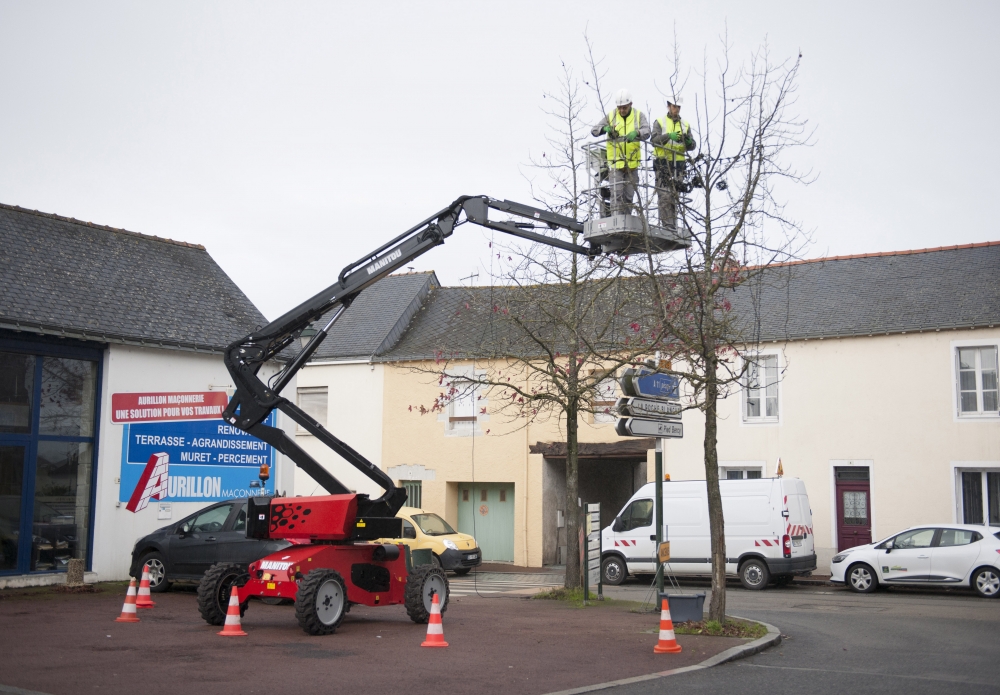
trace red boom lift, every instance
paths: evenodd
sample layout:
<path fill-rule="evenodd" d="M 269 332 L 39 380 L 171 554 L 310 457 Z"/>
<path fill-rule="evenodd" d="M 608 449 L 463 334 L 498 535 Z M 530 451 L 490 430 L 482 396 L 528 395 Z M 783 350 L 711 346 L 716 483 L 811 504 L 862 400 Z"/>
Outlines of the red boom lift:
<path fill-rule="evenodd" d="M 561 215 L 517 203 L 480 196 L 464 196 L 340 272 L 337 282 L 266 326 L 228 346 L 223 358 L 237 388 L 222 418 L 276 448 L 318 482 L 330 494 L 308 497 L 256 497 L 248 499 L 248 538 L 284 538 L 300 543 L 245 566 L 218 563 L 207 571 L 198 589 L 199 610 L 206 621 L 216 626 L 223 624 L 231 592 L 237 592 L 242 614 L 251 598 L 286 598 L 295 601 L 297 621 L 308 634 L 333 634 L 353 603 L 372 606 L 404 604 L 411 619 L 421 624 L 428 620 L 433 595 L 438 593 L 442 612 L 447 608 L 449 588 L 444 571 L 432 565 L 413 566 L 406 546 L 372 543 L 376 539 L 402 537 L 401 520 L 394 516 L 406 501 L 406 494 L 385 473 L 280 394 L 328 334 L 330 328 L 363 290 L 444 241 L 460 223 L 468 222 L 587 256 L 599 255 L 601 247 L 580 245 L 531 231 L 537 228 L 564 229 L 583 235 L 583 223 Z M 352 492 L 280 430 L 262 423 L 277 408 L 385 490 L 377 500 Z M 303 329 L 333 309 L 332 318 L 268 385 L 256 376 L 262 365 L 297 340 Z M 527 222 L 489 220 L 490 209 L 531 220 Z"/>

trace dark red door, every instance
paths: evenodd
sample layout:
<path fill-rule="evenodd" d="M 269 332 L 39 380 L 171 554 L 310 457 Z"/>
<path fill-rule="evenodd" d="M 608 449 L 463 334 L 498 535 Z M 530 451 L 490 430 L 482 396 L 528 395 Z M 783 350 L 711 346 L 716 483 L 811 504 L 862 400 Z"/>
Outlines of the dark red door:
<path fill-rule="evenodd" d="M 838 551 L 872 542 L 871 531 L 871 516 L 869 472 L 867 468 L 839 468 L 835 469 L 836 483 Z"/>

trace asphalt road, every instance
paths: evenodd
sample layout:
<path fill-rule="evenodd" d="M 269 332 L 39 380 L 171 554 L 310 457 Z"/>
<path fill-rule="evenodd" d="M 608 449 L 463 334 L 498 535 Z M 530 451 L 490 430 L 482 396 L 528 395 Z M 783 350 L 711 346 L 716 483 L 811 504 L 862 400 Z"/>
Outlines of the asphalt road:
<path fill-rule="evenodd" d="M 817 695 L 865 692 L 918 694 L 923 693 L 1000 693 L 1000 600 L 981 599 L 967 592 L 897 589 L 862 596 L 840 588 L 788 587 L 757 592 L 731 588 L 727 592 L 728 614 L 758 619 L 780 628 L 786 639 L 778 646 L 748 658 L 717 667 L 602 691 L 619 695 L 641 695 L 667 692 L 703 693 L 805 693 Z M 638 583 L 609 590 L 614 597 L 643 600 L 648 586 Z M 688 585 L 684 591 L 708 589 Z"/>

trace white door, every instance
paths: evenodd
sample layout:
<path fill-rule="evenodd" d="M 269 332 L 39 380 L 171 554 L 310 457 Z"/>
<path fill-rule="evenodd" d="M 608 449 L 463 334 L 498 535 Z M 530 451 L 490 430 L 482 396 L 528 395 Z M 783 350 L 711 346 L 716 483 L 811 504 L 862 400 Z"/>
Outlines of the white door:
<path fill-rule="evenodd" d="M 624 555 L 630 572 L 656 572 L 655 547 L 654 508 L 653 499 L 636 499 L 631 502 L 618 517 L 620 530 L 614 532 L 613 547 Z"/>
<path fill-rule="evenodd" d="M 942 529 L 937 545 L 931 549 L 931 574 L 934 581 L 964 581 L 978 558 L 981 546 L 979 542 L 982 538 L 980 534 L 971 530 L 953 529 Z"/>
<path fill-rule="evenodd" d="M 936 529 L 928 528 L 905 532 L 892 539 L 892 547 L 879 550 L 879 571 L 883 580 L 899 582 L 920 582 L 927 581 L 931 572 L 931 547 Z"/>

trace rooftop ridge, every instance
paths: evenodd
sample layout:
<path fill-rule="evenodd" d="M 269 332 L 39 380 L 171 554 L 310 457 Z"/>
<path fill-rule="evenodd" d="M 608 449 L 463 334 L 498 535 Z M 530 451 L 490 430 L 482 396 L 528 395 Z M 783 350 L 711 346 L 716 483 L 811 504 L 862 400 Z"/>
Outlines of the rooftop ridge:
<path fill-rule="evenodd" d="M 834 261 L 904 255 L 911 255 L 944 251 L 949 251 L 996 246 L 1000 245 L 1000 241 L 988 241 L 959 245 L 932 247 L 920 249 L 905 250 L 842 255 L 812 259 L 805 259 L 775 263 L 767 267 L 778 267 Z"/>
<path fill-rule="evenodd" d="M 106 225 L 95 224 L 91 222 L 26 208 L 15 205 L 0 203 L 0 209 L 5 209 L 13 211 L 61 221 L 88 227 L 129 235 L 143 239 L 162 242 L 203 251 L 207 250 L 203 245 L 186 242 L 135 232 L 121 228 L 116 228 Z"/>

